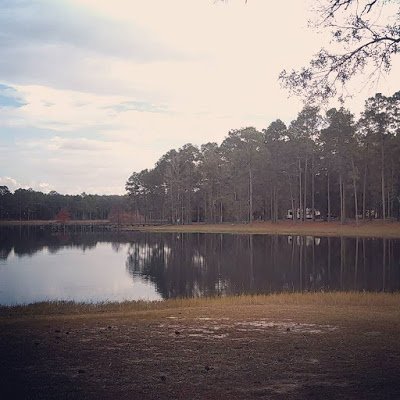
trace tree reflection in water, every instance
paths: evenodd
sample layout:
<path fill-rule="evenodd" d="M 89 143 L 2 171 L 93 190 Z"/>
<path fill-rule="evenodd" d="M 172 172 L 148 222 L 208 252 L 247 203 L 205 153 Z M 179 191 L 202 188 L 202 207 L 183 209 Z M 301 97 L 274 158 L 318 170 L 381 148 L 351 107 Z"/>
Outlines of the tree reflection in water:
<path fill-rule="evenodd" d="M 96 252 L 96 243 L 110 243 L 115 252 L 126 251 L 127 246 L 126 270 L 133 278 L 138 276 L 155 285 L 162 298 L 213 296 L 301 291 L 329 291 L 333 290 L 356 291 L 398 291 L 400 287 L 400 240 L 364 238 L 331 238 L 304 236 L 279 236 L 257 235 L 156 233 L 123 232 L 119 233 L 102 232 L 80 233 L 73 230 L 60 234 L 34 227 L 4 228 L 0 228 L 0 262 L 6 262 L 10 255 L 31 257 L 36 253 L 45 251 L 55 254 L 61 249 L 77 247 L 86 251 Z M 99 256 L 99 264 L 106 269 L 105 261 Z"/>
<path fill-rule="evenodd" d="M 397 291 L 400 287 L 400 241 L 385 239 L 327 238 L 292 236 L 199 234 L 157 234 L 145 233 L 137 236 L 131 244 L 126 264 L 129 272 L 133 275 L 140 275 L 154 283 L 164 298 L 207 296 L 267 293 L 287 291 L 328 291 L 332 290 L 357 291 Z M 361 259 L 363 269 L 358 268 Z"/>

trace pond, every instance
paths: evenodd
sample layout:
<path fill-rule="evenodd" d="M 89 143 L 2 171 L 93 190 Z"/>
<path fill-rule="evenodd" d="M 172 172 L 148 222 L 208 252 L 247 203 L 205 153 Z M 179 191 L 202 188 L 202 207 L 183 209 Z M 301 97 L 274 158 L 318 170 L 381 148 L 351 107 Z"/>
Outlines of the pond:
<path fill-rule="evenodd" d="M 37 227 L 0 227 L 0 305 L 23 304 L 51 300 L 72 300 L 82 302 L 94 302 L 136 300 L 158 300 L 181 297 L 218 296 L 242 294 L 262 294 L 282 292 L 325 291 L 400 291 L 400 240 L 368 238 L 339 238 L 261 235 L 152 233 L 128 232 L 82 232 L 75 228 L 61 233 Z"/>

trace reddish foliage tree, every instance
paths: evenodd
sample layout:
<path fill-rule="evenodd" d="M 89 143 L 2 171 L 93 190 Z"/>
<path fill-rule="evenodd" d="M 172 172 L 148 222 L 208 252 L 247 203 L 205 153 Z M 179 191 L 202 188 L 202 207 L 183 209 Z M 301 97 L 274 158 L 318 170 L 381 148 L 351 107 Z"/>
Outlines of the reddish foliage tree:
<path fill-rule="evenodd" d="M 109 221 L 115 223 L 129 224 L 138 223 L 143 223 L 145 222 L 145 218 L 137 212 L 129 212 L 122 209 L 118 207 L 113 207 L 110 212 L 108 218 Z"/>
<path fill-rule="evenodd" d="M 64 223 L 70 220 L 70 215 L 69 211 L 65 208 L 62 208 L 57 214 L 56 216 L 56 220 L 60 222 Z"/>

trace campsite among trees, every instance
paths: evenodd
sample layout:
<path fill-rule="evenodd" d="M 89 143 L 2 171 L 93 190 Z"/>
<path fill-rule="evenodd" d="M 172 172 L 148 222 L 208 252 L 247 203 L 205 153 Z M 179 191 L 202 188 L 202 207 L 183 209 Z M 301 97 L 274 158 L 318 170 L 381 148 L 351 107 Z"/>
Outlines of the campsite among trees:
<path fill-rule="evenodd" d="M 225 222 L 252 222 L 256 220 L 277 220 L 290 217 L 287 210 L 296 210 L 292 215 L 293 221 L 320 218 L 328 220 L 339 219 L 343 223 L 350 218 L 354 220 L 380 218 L 384 220 L 399 218 L 400 206 L 400 91 L 388 97 L 378 93 L 366 101 L 364 110 L 358 119 L 349 111 L 343 108 L 329 110 L 323 115 L 317 107 L 306 106 L 287 127 L 279 118 L 261 131 L 251 127 L 231 130 L 221 145 L 214 143 L 206 143 L 198 147 L 188 143 L 177 150 L 171 150 L 162 156 L 153 168 L 135 172 L 129 178 L 125 186 L 130 198 L 130 208 L 144 216 L 146 221 L 167 221 L 174 224 L 188 224 L 194 222 L 220 223 Z"/>
<path fill-rule="evenodd" d="M 196 222 L 238 222 L 260 220 L 276 221 L 286 217 L 295 220 L 315 219 L 321 216 L 328 221 L 339 218 L 343 224 L 349 217 L 356 221 L 377 218 L 386 219 L 400 218 L 400 137 L 399 92 L 388 97 L 379 93 L 368 99 L 359 120 L 347 109 L 330 109 L 323 116 L 316 104 L 327 104 L 329 99 L 337 97 L 341 102 L 350 95 L 347 85 L 356 76 L 367 72 L 370 82 L 377 82 L 382 74 L 390 72 L 393 58 L 399 51 L 399 11 L 388 1 L 331 0 L 320 3 L 313 26 L 328 31 L 335 50 L 321 49 L 306 66 L 298 70 L 282 71 L 279 80 L 293 94 L 301 96 L 307 105 L 287 127 L 279 118 L 260 132 L 251 127 L 232 130 L 220 146 L 216 143 L 206 143 L 199 148 L 188 143 L 178 150 L 171 150 L 161 157 L 153 169 L 133 173 L 127 183 L 126 188 L 132 200 L 130 205 L 147 220 L 157 219 L 177 224 Z M 382 25 L 379 17 L 386 16 L 391 17 Z"/>

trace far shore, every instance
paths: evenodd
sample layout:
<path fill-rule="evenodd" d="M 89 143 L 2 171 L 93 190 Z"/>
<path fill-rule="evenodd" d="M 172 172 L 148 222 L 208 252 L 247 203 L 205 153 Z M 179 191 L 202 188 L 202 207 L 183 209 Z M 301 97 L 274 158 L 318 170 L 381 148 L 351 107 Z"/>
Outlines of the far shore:
<path fill-rule="evenodd" d="M 238 234 L 256 234 L 279 235 L 304 235 L 338 237 L 367 237 L 390 238 L 400 238 L 400 222 L 396 221 L 390 221 L 374 220 L 365 222 L 361 221 L 357 224 L 353 219 L 344 224 L 337 221 L 330 222 L 322 221 L 316 221 L 296 222 L 284 220 L 274 223 L 270 222 L 238 223 L 227 223 L 215 224 L 195 223 L 188 225 L 158 225 L 150 223 L 144 224 L 118 223 L 105 220 L 74 220 L 63 222 L 52 220 L 31 220 L 29 221 L 0 221 L 0 226 L 58 226 L 62 225 L 73 226 L 106 226 L 114 230 L 128 231 L 192 233 L 215 233 Z"/>
<path fill-rule="evenodd" d="M 0 226 L 40 226 L 63 225 L 101 225 L 110 224 L 110 220 L 71 220 L 63 222 L 55 220 L 0 220 Z"/>
<path fill-rule="evenodd" d="M 250 224 L 231 224 L 227 223 L 221 224 L 203 224 L 181 225 L 148 226 L 131 228 L 136 230 L 152 232 L 213 233 L 244 234 L 262 234 L 285 235 L 302 235 L 323 236 L 338 237 L 342 236 L 347 237 L 369 237 L 392 238 L 400 238 L 400 222 L 384 222 L 379 220 L 377 221 L 360 222 L 358 225 L 354 222 L 349 222 L 345 224 L 338 222 L 323 222 L 325 221 L 314 222 L 310 221 L 293 223 L 292 221 L 279 221 L 278 223 L 266 222 L 258 222 Z"/>

